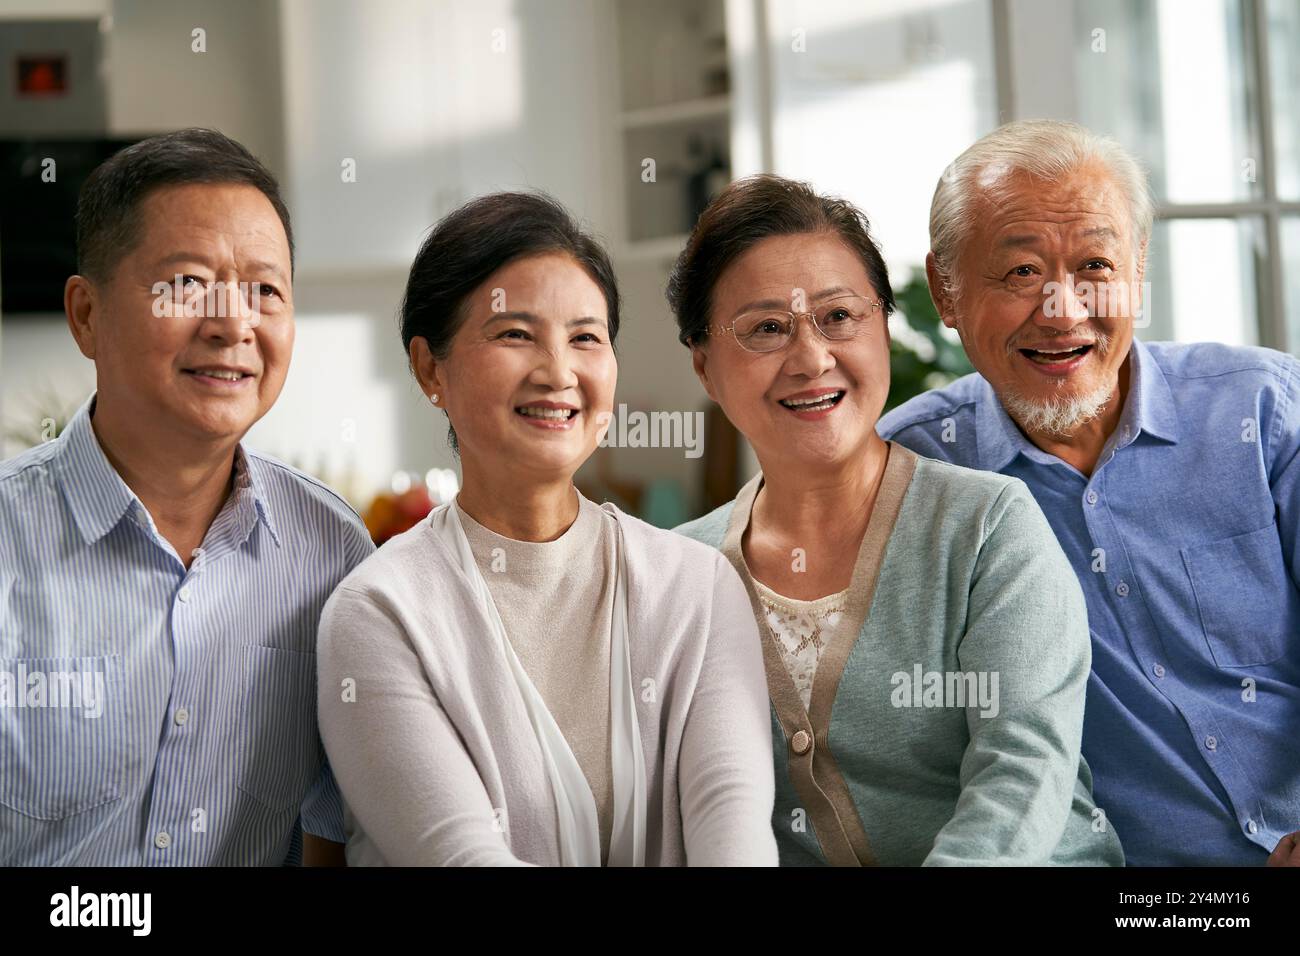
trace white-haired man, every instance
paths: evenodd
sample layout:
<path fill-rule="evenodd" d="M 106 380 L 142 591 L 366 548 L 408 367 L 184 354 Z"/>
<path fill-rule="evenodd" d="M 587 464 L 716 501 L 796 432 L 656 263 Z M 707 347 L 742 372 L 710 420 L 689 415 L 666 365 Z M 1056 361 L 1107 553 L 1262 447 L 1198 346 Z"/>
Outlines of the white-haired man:
<path fill-rule="evenodd" d="M 1097 802 L 1121 837 L 1130 865 L 1300 865 L 1300 626 L 1300 361 L 1276 351 L 1209 344 L 1143 343 L 1134 338 L 1153 211 L 1144 173 L 1120 145 L 1073 124 L 1031 120 L 1004 125 L 962 153 L 941 179 L 932 202 L 927 272 L 932 296 L 944 323 L 957 331 L 977 372 L 906 403 L 881 419 L 879 433 L 925 455 L 1022 478 L 1032 490 L 1071 559 L 1087 597 L 1093 652 L 1082 748 L 1093 773 Z M 1216 296 L 1213 260 L 1193 280 Z"/>

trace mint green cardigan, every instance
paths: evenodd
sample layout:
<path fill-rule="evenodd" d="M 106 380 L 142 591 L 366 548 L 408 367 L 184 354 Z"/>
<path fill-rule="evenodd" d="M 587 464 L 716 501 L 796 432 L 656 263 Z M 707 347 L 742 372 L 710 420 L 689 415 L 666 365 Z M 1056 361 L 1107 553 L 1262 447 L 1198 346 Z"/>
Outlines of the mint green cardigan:
<path fill-rule="evenodd" d="M 1091 651 L 1084 599 L 1072 569 L 1034 499 L 1021 480 L 926 459 L 893 442 L 850 587 L 847 613 L 862 624 L 854 639 L 824 648 L 805 711 L 762 612 L 740 546 L 762 478 L 759 474 L 731 502 L 676 530 L 724 551 L 744 579 L 763 638 L 773 729 L 776 787 L 773 823 L 783 865 L 1124 865 L 1120 842 L 1091 795 L 1091 774 L 1079 751 Z"/>

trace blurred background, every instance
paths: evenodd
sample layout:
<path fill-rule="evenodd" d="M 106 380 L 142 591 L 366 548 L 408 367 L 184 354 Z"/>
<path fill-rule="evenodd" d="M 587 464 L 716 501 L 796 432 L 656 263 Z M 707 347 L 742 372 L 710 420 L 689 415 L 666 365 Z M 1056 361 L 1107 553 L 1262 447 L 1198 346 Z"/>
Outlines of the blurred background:
<path fill-rule="evenodd" d="M 444 416 L 430 409 L 408 374 L 395 319 L 411 259 L 430 224 L 470 197 L 499 189 L 541 188 L 556 196 L 608 243 L 625 297 L 618 399 L 630 411 L 704 413 L 703 455 L 666 447 L 602 447 L 578 475 L 583 492 L 667 526 L 725 502 L 756 467 L 752 454 L 702 393 L 662 295 L 668 272 L 699 209 L 730 179 L 764 170 L 802 179 L 858 203 L 870 218 L 899 296 L 891 405 L 969 370 L 959 346 L 938 327 L 923 279 L 929 202 L 937 178 L 961 150 L 1005 120 L 1046 117 L 1074 120 L 1117 137 L 1148 164 L 1159 206 L 1149 262 L 1149 339 L 1207 340 L 1300 349 L 1300 0 L 365 0 L 0 0 L 0 458 L 50 438 L 94 388 L 93 366 L 77 352 L 61 314 L 62 281 L 74 271 L 72 214 L 80 181 L 116 148 L 153 133 L 194 125 L 216 127 L 251 148 L 282 180 L 297 235 L 297 345 L 285 392 L 247 442 L 322 478 L 366 514 L 380 540 L 457 487 Z M 41 178 L 47 158 L 56 159 L 56 182 Z"/>

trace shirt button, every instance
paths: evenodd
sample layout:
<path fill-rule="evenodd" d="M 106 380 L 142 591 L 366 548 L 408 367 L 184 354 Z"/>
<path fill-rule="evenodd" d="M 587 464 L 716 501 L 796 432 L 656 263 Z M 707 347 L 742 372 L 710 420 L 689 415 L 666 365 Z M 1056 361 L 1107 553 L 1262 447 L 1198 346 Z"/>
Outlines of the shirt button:
<path fill-rule="evenodd" d="M 178 593 L 179 600 L 183 602 L 188 602 L 191 593 L 189 585 L 187 585 L 181 587 Z"/>
<path fill-rule="evenodd" d="M 791 746 L 794 752 L 798 755 L 804 754 L 811 748 L 811 737 L 805 730 L 800 730 L 795 733 L 791 739 Z"/>
<path fill-rule="evenodd" d="M 1205 746 L 1212 751 L 1217 749 L 1217 738 L 1212 735 L 1206 737 L 1205 742 Z"/>
<path fill-rule="evenodd" d="M 1257 832 L 1258 828 L 1256 822 L 1252 820 L 1247 820 L 1246 827 L 1247 832 L 1253 835 Z"/>
<path fill-rule="evenodd" d="M 188 710 L 182 706 L 174 713 L 174 721 L 179 726 L 184 726 L 187 722 L 189 718 Z"/>
<path fill-rule="evenodd" d="M 1098 496 L 1095 490 L 1089 489 L 1086 494 L 1085 499 L 1089 505 L 1095 505 L 1098 500 Z"/>
<path fill-rule="evenodd" d="M 170 846 L 171 840 L 170 836 L 166 831 L 161 831 L 155 836 L 154 841 L 155 846 L 160 849 L 166 849 Z"/>
<path fill-rule="evenodd" d="M 1157 663 L 1153 667 L 1153 672 L 1157 678 L 1162 678 L 1165 676 L 1165 668 L 1161 664 Z"/>
<path fill-rule="evenodd" d="M 1120 581 L 1116 588 L 1117 594 L 1122 597 L 1126 596 L 1129 592 L 1129 587 L 1126 582 Z"/>

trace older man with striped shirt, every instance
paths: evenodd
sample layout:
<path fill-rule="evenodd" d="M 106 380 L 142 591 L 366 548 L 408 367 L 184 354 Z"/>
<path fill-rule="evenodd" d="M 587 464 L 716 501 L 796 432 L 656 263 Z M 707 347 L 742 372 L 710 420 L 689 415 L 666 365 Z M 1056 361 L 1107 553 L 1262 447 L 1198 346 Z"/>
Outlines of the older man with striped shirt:
<path fill-rule="evenodd" d="M 65 285 L 65 313 L 78 347 L 96 366 L 97 390 L 57 438 L 0 465 L 0 865 L 264 865 L 341 861 L 342 808 L 317 732 L 315 642 L 319 611 L 338 581 L 373 549 L 363 524 L 343 500 L 312 478 L 242 447 L 241 439 L 277 400 L 294 342 L 290 220 L 273 176 L 242 146 L 211 130 L 187 130 L 148 139 L 117 154 L 93 173 L 80 194 L 77 229 L 78 272 Z"/>

